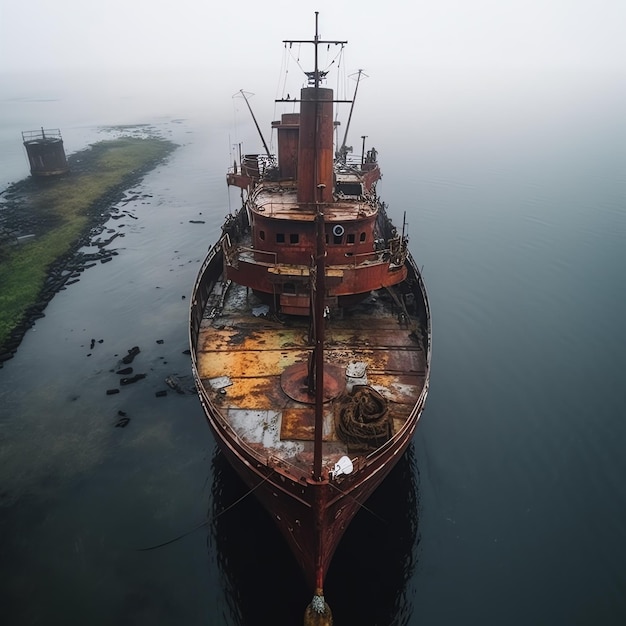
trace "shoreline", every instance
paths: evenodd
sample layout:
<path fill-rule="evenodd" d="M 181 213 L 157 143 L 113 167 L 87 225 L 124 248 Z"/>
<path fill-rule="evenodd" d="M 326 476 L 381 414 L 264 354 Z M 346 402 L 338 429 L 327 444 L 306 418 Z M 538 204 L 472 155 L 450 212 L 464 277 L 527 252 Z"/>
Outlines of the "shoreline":
<path fill-rule="evenodd" d="M 85 270 L 97 264 L 111 261 L 118 252 L 105 248 L 124 233 L 110 228 L 104 233 L 107 220 L 125 216 L 136 217 L 123 210 L 126 204 L 143 196 L 132 188 L 179 147 L 176 143 L 156 136 L 142 138 L 123 136 L 116 139 L 100 141 L 67 157 L 70 173 L 61 176 L 39 179 L 31 176 L 11 184 L 0 192 L 0 367 L 15 354 L 25 334 L 37 320 L 45 316 L 45 309 L 56 293 L 77 281 Z M 84 246 L 98 248 L 93 252 L 81 252 Z"/>

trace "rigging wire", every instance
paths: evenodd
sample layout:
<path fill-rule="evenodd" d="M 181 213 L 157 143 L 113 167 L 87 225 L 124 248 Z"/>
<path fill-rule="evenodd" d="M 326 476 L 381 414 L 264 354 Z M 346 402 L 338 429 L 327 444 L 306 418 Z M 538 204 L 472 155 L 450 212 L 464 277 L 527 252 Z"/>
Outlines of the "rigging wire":
<path fill-rule="evenodd" d="M 137 551 L 149 551 L 169 545 L 189 535 L 210 523 L 211 519 L 208 519 L 174 538 L 156 545 L 143 548 L 138 548 Z M 242 496 L 236 500 L 213 517 L 214 520 L 233 508 L 262 485 L 267 482 L 274 472 L 273 470 L 260 482 Z"/>
<path fill-rule="evenodd" d="M 286 44 L 285 44 L 282 55 L 275 96 L 273 115 L 273 119 L 278 119 L 278 104 L 277 100 L 285 98 L 286 86 L 289 73 L 289 57 Z M 272 152 L 274 151 L 274 144 L 275 130 L 272 126 L 270 138 L 270 144 Z"/>
<path fill-rule="evenodd" d="M 349 493 L 342 490 L 331 481 L 329 481 L 328 484 L 335 489 L 340 493 L 345 496 L 351 499 L 355 502 L 362 508 L 376 518 L 381 522 L 385 524 L 390 523 L 385 519 L 383 518 L 366 506 L 360 502 L 353 496 Z"/>
<path fill-rule="evenodd" d="M 159 544 L 143 548 L 137 548 L 138 552 L 148 551 L 160 548 L 166 546 L 175 542 L 191 534 L 197 530 L 205 526 L 209 523 L 209 520 L 206 520 L 191 529 L 185 532 L 174 538 Z"/>
<path fill-rule="evenodd" d="M 300 63 L 301 44 L 299 42 L 297 46 L 298 52 L 297 56 L 294 55 L 292 51 L 293 47 L 293 44 L 289 44 L 285 43 L 285 49 L 290 57 L 293 59 L 304 75 L 306 72 Z"/>
<path fill-rule="evenodd" d="M 330 55 L 327 54 L 327 58 L 325 63 L 320 68 L 320 73 L 327 73 L 334 64 L 341 58 L 344 51 L 344 46 L 342 43 L 338 50 L 330 60 Z M 286 42 L 285 49 L 301 71 L 305 76 L 307 72 L 300 62 L 300 57 L 302 44 L 298 42 L 297 51 L 297 57 L 293 51 L 293 45 L 288 45 Z M 330 44 L 327 47 L 327 52 L 329 52 Z"/>
<path fill-rule="evenodd" d="M 235 99 L 235 95 L 231 97 L 233 108 L 233 133 L 235 137 L 239 137 L 238 122 L 238 110 L 237 105 Z M 231 156 L 233 148 L 231 143 Z"/>
<path fill-rule="evenodd" d="M 214 516 L 214 520 L 218 518 L 225 513 L 233 508 L 247 497 L 262 485 L 269 480 L 269 478 L 273 475 L 274 471 L 273 469 L 266 477 L 251 489 L 249 490 L 242 496 Z"/>
<path fill-rule="evenodd" d="M 331 61 L 327 63 L 322 71 L 327 72 L 329 71 L 332 66 L 336 63 L 338 59 L 340 60 L 342 56 L 344 45 L 343 47 L 343 43 L 340 47 L 340 48 Z"/>
<path fill-rule="evenodd" d="M 345 79 L 345 71 L 343 62 L 344 58 L 344 46 L 342 43 L 339 53 L 339 60 L 337 66 L 336 84 L 335 91 L 340 99 L 343 93 L 341 89 L 340 81 Z M 339 116 L 339 108 L 337 105 L 335 108 L 335 122 L 338 122 Z M 335 129 L 336 135 L 338 132 L 338 126 L 339 125 L 335 124 Z M 338 140 L 336 137 L 335 143 L 338 144 Z"/>

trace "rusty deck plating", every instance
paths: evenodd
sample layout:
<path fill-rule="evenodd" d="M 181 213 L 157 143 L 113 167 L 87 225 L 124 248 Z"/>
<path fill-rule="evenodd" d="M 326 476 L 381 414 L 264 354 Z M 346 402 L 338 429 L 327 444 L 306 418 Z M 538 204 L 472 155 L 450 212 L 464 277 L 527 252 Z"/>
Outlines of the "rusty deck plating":
<path fill-rule="evenodd" d="M 227 290 L 220 309 L 209 304 L 200 329 L 197 347 L 198 373 L 207 392 L 223 418 L 243 442 L 263 459 L 276 456 L 307 476 L 310 472 L 313 449 L 313 407 L 303 394 L 301 402 L 285 392 L 281 379 L 286 370 L 307 362 L 311 349 L 308 340 L 308 319 L 288 315 L 280 320 L 261 313 L 265 310 L 253 294 L 240 285 L 231 284 Z M 402 428 L 423 388 L 426 377 L 426 357 L 417 336 L 416 320 L 401 315 L 389 293 L 382 290 L 373 293 L 359 305 L 343 309 L 343 316 L 327 320 L 325 360 L 344 376 L 351 363 L 366 365 L 367 383 L 387 399 L 392 416 L 394 434 Z M 324 467 L 332 468 L 340 457 L 350 453 L 346 444 L 338 438 L 334 424 L 335 403 L 347 379 L 338 383 L 341 389 L 332 392 L 324 407 Z"/>

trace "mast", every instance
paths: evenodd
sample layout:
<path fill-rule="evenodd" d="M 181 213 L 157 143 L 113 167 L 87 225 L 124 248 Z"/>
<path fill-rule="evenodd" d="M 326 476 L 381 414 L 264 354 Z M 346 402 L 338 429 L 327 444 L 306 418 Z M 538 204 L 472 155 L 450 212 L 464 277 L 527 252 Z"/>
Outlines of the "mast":
<path fill-rule="evenodd" d="M 291 45 L 295 43 L 313 44 L 315 65 L 314 70 L 304 72 L 308 80 L 307 86 L 301 89 L 300 99 L 279 99 L 275 102 L 300 102 L 297 172 L 298 187 L 297 192 L 297 200 L 301 208 L 315 211 L 318 201 L 318 184 L 324 184 L 326 188 L 326 197 L 329 198 L 333 188 L 334 166 L 334 125 L 332 113 L 334 103 L 347 101 L 333 99 L 333 90 L 320 85 L 328 73 L 319 69 L 319 44 L 345 45 L 347 40 L 321 40 L 318 28 L 318 12 L 315 12 L 315 37 L 311 40 L 283 40 L 283 43 Z"/>
<path fill-rule="evenodd" d="M 323 197 L 325 185 L 318 182 L 318 159 L 314 158 L 316 191 L 320 193 L 316 198 L 316 277 L 314 305 L 314 321 L 315 335 L 314 339 L 315 397 L 314 446 L 313 478 L 318 481 L 322 481 L 322 468 L 323 452 L 322 448 L 323 426 L 324 370 L 324 353 L 325 331 L 324 309 L 325 295 L 325 257 L 326 253 L 325 238 L 325 229 Z M 319 137 L 319 86 L 320 80 L 318 64 L 318 45 L 319 41 L 318 26 L 318 12 L 315 12 L 315 77 L 314 81 L 316 116 L 315 131 L 315 149 L 317 152 Z"/>
<path fill-rule="evenodd" d="M 313 358 L 315 394 L 313 478 L 318 484 L 318 488 L 314 490 L 314 515 L 316 519 L 316 584 L 315 595 L 305 613 L 304 625 L 332 626 L 332 614 L 323 597 L 323 576 L 322 553 L 324 538 L 324 530 L 322 522 L 323 479 L 322 472 L 323 448 L 324 364 L 325 322 L 324 315 L 326 287 L 325 282 L 325 258 L 326 254 L 324 208 L 324 193 L 326 185 L 319 180 L 319 157 L 320 125 L 323 126 L 320 113 L 320 77 L 318 65 L 318 47 L 319 43 L 318 22 L 319 13 L 315 11 L 315 37 L 314 41 L 315 57 L 314 91 L 315 109 L 314 154 L 314 192 L 316 215 L 316 260 L 314 306 L 314 339 Z M 330 136 L 332 155 L 332 130 Z M 332 121 L 332 103 L 330 116 Z"/>
<path fill-rule="evenodd" d="M 325 267 L 326 248 L 324 207 L 332 195 L 334 176 L 334 159 L 333 142 L 334 126 L 332 112 L 334 103 L 351 101 L 333 99 L 333 91 L 320 85 L 328 73 L 319 69 L 319 44 L 346 45 L 346 40 L 321 40 L 319 33 L 318 22 L 319 12 L 315 11 L 315 37 L 311 40 L 283 40 L 283 44 L 305 43 L 314 45 L 314 71 L 305 72 L 309 84 L 300 91 L 300 99 L 277 99 L 276 102 L 300 102 L 297 171 L 297 200 L 300 208 L 314 212 L 315 235 L 316 241 L 311 276 L 311 319 L 313 351 L 309 360 L 307 376 L 308 390 L 315 403 L 314 452 L 312 475 L 314 481 L 322 483 L 322 451 L 324 388 L 324 315 L 326 298 Z"/>
<path fill-rule="evenodd" d="M 325 237 L 325 226 L 323 196 L 325 188 L 323 184 L 318 187 L 320 200 L 317 204 L 316 223 L 316 270 L 313 314 L 314 318 L 314 356 L 313 360 L 314 374 L 315 409 L 314 432 L 313 478 L 318 481 L 322 481 L 322 468 L 323 452 L 322 448 L 323 428 L 324 382 L 324 354 L 325 332 L 324 307 L 326 286 L 325 281 L 325 258 L 326 254 Z"/>

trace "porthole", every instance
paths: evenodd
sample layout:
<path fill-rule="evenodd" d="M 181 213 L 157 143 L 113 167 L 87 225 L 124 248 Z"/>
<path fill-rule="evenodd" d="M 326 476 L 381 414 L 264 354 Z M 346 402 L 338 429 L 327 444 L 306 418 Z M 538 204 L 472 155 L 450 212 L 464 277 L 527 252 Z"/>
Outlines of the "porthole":
<path fill-rule="evenodd" d="M 345 230 L 343 226 L 339 224 L 338 224 L 333 227 L 333 235 L 336 237 L 340 237 L 344 235 Z"/>

